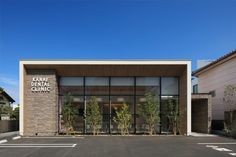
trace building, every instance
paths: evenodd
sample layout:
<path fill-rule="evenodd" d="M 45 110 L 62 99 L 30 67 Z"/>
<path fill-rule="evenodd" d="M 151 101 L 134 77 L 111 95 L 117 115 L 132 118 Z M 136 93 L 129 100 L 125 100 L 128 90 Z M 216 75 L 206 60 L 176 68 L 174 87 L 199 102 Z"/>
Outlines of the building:
<path fill-rule="evenodd" d="M 215 129 L 222 129 L 223 127 L 224 113 L 227 109 L 223 102 L 224 92 L 226 86 L 229 85 L 236 85 L 236 51 L 232 51 L 232 52 L 225 55 L 216 60 L 209 64 L 193 72 L 193 75 L 197 77 L 198 79 L 198 92 L 201 93 L 211 93 L 212 97 L 212 128 Z M 235 108 L 236 110 L 236 105 Z"/>
<path fill-rule="evenodd" d="M 5 105 L 9 106 L 16 101 L 5 91 L 0 87 L 0 105 Z"/>
<path fill-rule="evenodd" d="M 198 78 L 193 76 L 192 79 L 192 93 L 195 93 L 193 94 L 198 93 Z M 197 69 L 203 68 L 202 67 L 207 65 L 211 63 L 213 60 L 198 60 L 197 63 Z"/>
<path fill-rule="evenodd" d="M 132 123 L 130 133 L 142 133 L 145 128 L 143 121 L 139 116 L 137 112 L 138 104 L 142 104 L 145 100 L 144 95 L 150 91 L 155 93 L 155 95 L 160 102 L 160 115 L 161 123 L 156 126 L 156 133 L 167 133 L 170 131 L 166 113 L 166 103 L 171 99 L 179 106 L 180 118 L 180 130 L 181 134 L 189 135 L 191 132 L 191 61 L 168 61 L 146 60 L 128 60 L 124 61 L 118 60 L 93 61 L 75 60 L 22 60 L 20 64 L 20 134 L 26 136 L 34 136 L 55 135 L 63 132 L 62 107 L 69 93 L 72 97 L 72 101 L 78 111 L 75 116 L 76 121 L 75 128 L 76 132 L 81 133 L 91 133 L 91 129 L 86 123 L 83 118 L 83 114 L 86 109 L 89 99 L 95 95 L 98 102 L 102 113 L 102 120 L 101 133 L 110 134 L 117 133 L 117 127 L 113 120 L 115 109 L 121 107 L 123 103 L 127 104 L 132 115 Z"/>
<path fill-rule="evenodd" d="M 10 120 L 10 116 L 8 112 L 7 113 L 7 109 L 11 106 L 11 104 L 15 102 L 15 101 L 9 94 L 0 87 L 0 120 Z"/>

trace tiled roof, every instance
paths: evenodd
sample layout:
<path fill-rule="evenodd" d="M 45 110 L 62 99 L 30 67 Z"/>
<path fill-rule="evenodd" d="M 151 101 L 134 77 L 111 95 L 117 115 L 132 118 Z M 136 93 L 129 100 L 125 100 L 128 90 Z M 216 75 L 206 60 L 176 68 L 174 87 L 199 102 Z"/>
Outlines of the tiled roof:
<path fill-rule="evenodd" d="M 0 94 L 4 95 L 8 100 L 8 101 L 12 103 L 16 101 L 15 100 L 3 90 L 4 91 L 0 91 Z"/>
<path fill-rule="evenodd" d="M 192 75 L 197 75 L 204 70 L 211 67 L 224 60 L 234 55 L 236 55 L 236 50 L 235 50 L 231 52 L 227 54 L 226 54 L 223 56 L 214 61 L 207 65 L 192 72 Z"/>

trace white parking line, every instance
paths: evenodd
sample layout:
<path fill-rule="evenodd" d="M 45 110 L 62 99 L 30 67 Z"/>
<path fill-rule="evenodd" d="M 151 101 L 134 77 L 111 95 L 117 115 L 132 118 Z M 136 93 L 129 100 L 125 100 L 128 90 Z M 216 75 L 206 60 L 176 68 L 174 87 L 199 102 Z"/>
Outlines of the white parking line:
<path fill-rule="evenodd" d="M 84 137 L 83 136 L 79 136 L 65 137 L 57 137 L 59 136 L 53 137 L 41 137 L 39 136 L 35 137 L 31 136 L 33 137 L 21 137 L 23 138 L 27 138 L 32 139 L 30 138 L 35 139 L 59 139 L 72 138 L 77 138 L 84 139 Z"/>
<path fill-rule="evenodd" d="M 21 138 L 21 136 L 15 136 L 17 137 L 13 137 L 12 140 L 16 140 Z"/>
<path fill-rule="evenodd" d="M 214 150 L 220 151 L 223 152 L 232 152 L 232 150 L 231 149 L 223 148 L 222 145 L 227 145 L 236 144 L 236 143 L 207 143 L 208 144 L 216 144 L 221 145 L 221 147 L 214 145 L 206 145 L 206 147 L 211 148 Z M 229 155 L 236 156 L 236 153 L 228 153 Z M 204 144 L 205 146 L 206 143 L 197 143 L 200 144 Z"/>
<path fill-rule="evenodd" d="M 219 151 L 229 152 L 232 151 L 232 150 L 225 148 L 213 147 L 212 149 Z"/>
<path fill-rule="evenodd" d="M 217 147 L 219 146 L 210 145 L 206 145 L 206 147 L 213 148 Z"/>
<path fill-rule="evenodd" d="M 0 144 L 0 148 L 69 148 L 74 147 L 78 144 Z"/>
<path fill-rule="evenodd" d="M 5 138 L 4 140 L 0 140 L 0 144 L 8 142 L 7 141 Z"/>
<path fill-rule="evenodd" d="M 197 143 L 200 145 L 236 145 L 236 143 L 234 142 L 230 143 Z"/>

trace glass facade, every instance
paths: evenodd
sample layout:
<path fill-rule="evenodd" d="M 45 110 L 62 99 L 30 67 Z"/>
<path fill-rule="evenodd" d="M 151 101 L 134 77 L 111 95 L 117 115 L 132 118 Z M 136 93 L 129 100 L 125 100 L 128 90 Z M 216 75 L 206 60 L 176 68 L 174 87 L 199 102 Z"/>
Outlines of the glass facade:
<path fill-rule="evenodd" d="M 115 109 L 121 108 L 124 103 L 128 105 L 130 113 L 132 114 L 132 118 L 131 125 L 129 131 L 131 133 L 145 133 L 147 130 L 147 126 L 143 118 L 138 114 L 139 106 L 146 102 L 145 98 L 145 94 L 149 92 L 154 93 L 155 97 L 160 103 L 160 123 L 156 124 L 156 133 L 163 133 L 170 132 L 171 128 L 167 114 L 168 115 L 167 103 L 169 99 L 173 99 L 176 101 L 174 102 L 178 107 L 179 89 L 179 77 L 61 77 L 59 87 L 59 117 L 60 115 L 59 121 L 60 127 L 58 131 L 62 133 L 66 131 L 65 126 L 65 115 L 63 118 L 63 112 L 68 100 L 67 97 L 69 94 L 71 98 L 71 106 L 76 112 L 71 112 L 73 116 L 72 125 L 73 123 L 73 131 L 77 133 L 92 133 L 92 129 L 90 125 L 87 124 L 85 119 L 84 114 L 88 105 L 88 101 L 92 97 L 96 97 L 102 117 L 102 122 L 99 128 L 100 133 L 110 134 L 111 133 L 119 133 L 119 131 L 116 123 L 114 123 L 113 118 L 115 115 Z"/>

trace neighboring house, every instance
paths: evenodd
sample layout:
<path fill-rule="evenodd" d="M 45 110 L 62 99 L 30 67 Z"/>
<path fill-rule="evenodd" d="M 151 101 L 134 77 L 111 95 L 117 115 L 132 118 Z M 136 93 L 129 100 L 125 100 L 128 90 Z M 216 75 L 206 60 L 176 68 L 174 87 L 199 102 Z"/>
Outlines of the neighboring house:
<path fill-rule="evenodd" d="M 193 76 L 196 76 L 198 79 L 198 92 L 201 93 L 211 93 L 212 97 L 212 120 L 213 118 L 212 125 L 213 129 L 223 129 L 224 111 L 226 111 L 226 107 L 223 102 L 224 92 L 225 87 L 228 85 L 236 85 L 236 50 L 223 56 L 211 63 L 193 72 Z"/>
<path fill-rule="evenodd" d="M 6 105 L 10 106 L 11 104 L 15 102 L 15 101 L 9 94 L 8 96 L 8 92 L 7 94 L 3 89 L 1 92 L 0 90 L 0 105 Z"/>
<path fill-rule="evenodd" d="M 198 78 L 196 77 L 192 77 L 192 93 L 198 93 Z M 212 62 L 214 61 L 212 60 L 198 60 L 197 63 L 197 69 L 199 69 L 211 63 Z"/>
<path fill-rule="evenodd" d="M 0 109 L 1 107 L 0 114 L 0 119 L 3 120 L 9 120 L 10 118 L 8 114 L 2 113 L 1 113 L 4 106 L 9 106 L 16 101 L 10 96 L 0 87 Z"/>

